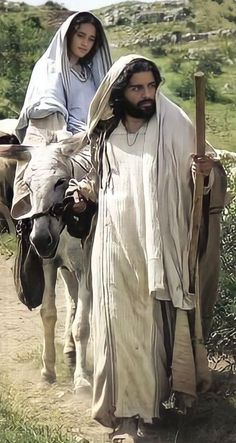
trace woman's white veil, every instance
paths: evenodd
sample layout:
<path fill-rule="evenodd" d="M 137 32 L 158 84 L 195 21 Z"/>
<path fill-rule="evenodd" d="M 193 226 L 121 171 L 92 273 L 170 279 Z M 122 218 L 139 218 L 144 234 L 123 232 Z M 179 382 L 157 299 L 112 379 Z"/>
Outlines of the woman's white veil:
<path fill-rule="evenodd" d="M 30 118 L 42 118 L 56 112 L 61 112 L 67 121 L 68 115 L 66 99 L 70 88 L 70 78 L 69 74 L 70 68 L 67 52 L 67 42 L 65 37 L 70 24 L 75 17 L 84 12 L 78 12 L 69 16 L 56 33 L 46 51 L 36 63 L 31 76 L 25 98 L 24 104 L 20 114 L 16 130 L 16 134 L 20 141 L 23 140 Z M 91 66 L 95 86 L 98 87 L 109 69 L 111 65 L 111 58 L 107 39 L 100 21 L 94 15 L 89 12 L 98 22 L 100 29 L 102 43 L 93 58 Z"/>

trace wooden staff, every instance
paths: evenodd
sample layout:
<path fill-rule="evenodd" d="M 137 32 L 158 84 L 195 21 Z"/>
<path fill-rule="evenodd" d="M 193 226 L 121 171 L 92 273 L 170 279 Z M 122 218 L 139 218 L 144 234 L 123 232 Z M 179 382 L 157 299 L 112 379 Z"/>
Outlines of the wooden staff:
<path fill-rule="evenodd" d="M 196 173 L 195 180 L 193 200 L 192 223 L 192 233 L 190 245 L 189 260 L 190 289 L 190 293 L 195 293 L 195 284 L 196 268 L 198 253 L 198 245 L 199 235 L 202 213 L 202 203 L 204 183 L 204 178 L 203 174 Z M 205 156 L 205 80 L 203 72 L 197 72 L 195 75 L 196 118 L 196 151 L 197 156 Z"/>

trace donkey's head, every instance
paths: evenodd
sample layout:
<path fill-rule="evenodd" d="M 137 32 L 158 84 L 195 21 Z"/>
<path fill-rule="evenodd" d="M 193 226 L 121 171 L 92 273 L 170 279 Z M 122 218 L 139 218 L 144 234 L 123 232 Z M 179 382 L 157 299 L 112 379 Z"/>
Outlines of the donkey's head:
<path fill-rule="evenodd" d="M 30 241 L 39 255 L 43 258 L 49 258 L 54 256 L 58 245 L 61 233 L 64 227 L 63 216 L 63 204 L 65 193 L 69 180 L 74 177 L 80 180 L 86 175 L 90 168 L 90 157 L 88 149 L 82 151 L 77 154 L 78 146 L 74 148 L 74 156 L 71 144 L 67 150 L 66 145 L 52 144 L 45 147 L 38 147 L 26 148 L 19 146 L 11 150 L 11 157 L 18 159 L 18 163 L 14 188 L 14 196 L 12 210 L 13 218 L 19 219 L 31 219 L 31 223 L 32 227 L 30 235 Z"/>
<path fill-rule="evenodd" d="M 43 258 L 48 258 L 54 256 L 60 238 L 60 234 L 64 227 L 63 216 L 63 204 L 65 193 L 70 179 L 74 177 L 81 180 L 89 170 L 90 166 L 89 158 L 80 155 L 74 156 L 69 156 L 65 154 L 65 148 L 48 146 L 45 153 L 45 149 L 36 151 L 32 156 L 28 164 L 24 174 L 24 182 L 30 192 L 32 227 L 30 236 L 30 240 L 39 255 Z"/>
<path fill-rule="evenodd" d="M 43 258 L 51 257 L 55 254 L 59 240 L 61 232 L 64 226 L 60 211 L 56 210 L 58 205 L 62 205 L 65 193 L 70 177 L 73 176 L 73 165 L 71 159 L 62 155 L 60 150 L 51 146 L 46 149 L 37 149 L 31 152 L 32 156 L 24 172 L 23 179 L 23 186 L 28 187 L 31 210 L 29 215 L 32 221 L 32 229 L 30 235 L 30 240 L 39 255 Z"/>

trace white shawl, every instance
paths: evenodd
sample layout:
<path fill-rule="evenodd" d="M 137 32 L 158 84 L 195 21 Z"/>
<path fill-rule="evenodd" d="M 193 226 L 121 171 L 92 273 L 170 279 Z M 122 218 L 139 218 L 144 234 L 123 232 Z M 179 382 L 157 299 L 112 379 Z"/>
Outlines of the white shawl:
<path fill-rule="evenodd" d="M 67 42 L 65 37 L 70 24 L 74 17 L 82 13 L 80 12 L 71 15 L 61 26 L 53 38 L 48 48 L 41 58 L 37 62 L 33 70 L 27 91 L 24 104 L 21 112 L 16 130 L 16 134 L 20 141 L 23 140 L 30 118 L 42 118 L 56 112 L 62 113 L 67 122 L 68 114 L 66 100 L 70 87 L 70 80 L 69 75 L 70 69 L 69 60 L 67 54 Z M 108 43 L 102 25 L 96 17 L 100 25 L 100 29 L 102 40 L 102 45 L 97 51 L 93 58 L 91 68 L 96 88 L 98 87 L 111 65 L 111 58 Z"/>
<path fill-rule="evenodd" d="M 158 252 L 156 258 L 162 257 L 165 272 L 168 291 L 174 306 L 183 309 L 192 309 L 195 305 L 195 294 L 189 294 L 189 281 L 188 260 L 190 240 L 190 234 L 192 203 L 192 193 L 190 167 L 192 154 L 196 152 L 195 143 L 195 130 L 190 120 L 182 110 L 157 90 L 156 97 L 156 131 L 149 125 L 146 133 L 146 142 L 156 143 L 158 171 L 157 190 L 159 225 L 162 250 Z M 113 84 L 128 63 L 136 59 L 143 59 L 144 57 L 137 55 L 129 55 L 120 58 L 112 67 L 104 79 L 95 96 L 90 106 L 88 126 L 90 136 L 100 120 L 107 120 L 112 117 L 112 110 L 109 105 L 110 92 Z M 162 276 L 158 276 L 157 280 L 162 287 Z M 156 132 L 157 136 L 154 141 L 152 134 Z M 153 252 L 151 247 L 150 258 Z M 152 198 L 156 198 L 155 192 Z M 147 157 L 144 161 L 149 161 Z"/>

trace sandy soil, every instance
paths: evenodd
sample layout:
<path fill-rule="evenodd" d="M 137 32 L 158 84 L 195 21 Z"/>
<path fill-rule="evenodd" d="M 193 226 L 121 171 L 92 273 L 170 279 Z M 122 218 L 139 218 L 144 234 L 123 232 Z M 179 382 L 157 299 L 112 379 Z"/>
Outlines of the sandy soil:
<path fill-rule="evenodd" d="M 28 417 L 37 417 L 38 424 L 60 426 L 63 431 L 68 431 L 80 441 L 80 437 L 86 437 L 90 443 L 104 443 L 109 441 L 108 436 L 104 429 L 90 419 L 90 410 L 91 398 L 74 393 L 72 377 L 63 367 L 63 363 L 59 361 L 57 382 L 52 385 L 42 384 L 40 376 L 40 358 L 42 339 L 42 328 L 39 307 L 31 312 L 18 300 L 14 287 L 12 271 L 13 258 L 6 260 L 4 256 L 0 256 L 0 276 L 1 280 L 0 291 L 0 363 L 1 385 L 5 384 L 5 388 L 10 388 L 17 397 L 16 401 L 25 407 Z M 58 318 L 56 330 L 56 340 L 59 345 L 63 342 L 63 335 L 65 312 L 65 304 L 62 285 L 58 281 L 57 294 L 57 302 Z"/>
<path fill-rule="evenodd" d="M 90 413 L 91 398 L 74 393 L 72 376 L 66 367 L 62 357 L 62 349 L 65 312 L 65 303 L 62 284 L 58 280 L 57 291 L 57 303 L 58 319 L 56 329 L 56 340 L 58 349 L 57 376 L 57 382 L 51 385 L 46 384 L 41 382 L 40 371 L 41 363 L 40 359 L 42 346 L 42 325 L 38 308 L 30 312 L 18 299 L 14 288 L 12 271 L 13 258 L 7 260 L 0 254 L 0 276 L 1 280 L 0 291 L 0 390 L 7 392 L 27 419 L 34 418 L 39 425 L 61 428 L 62 432 L 69 432 L 79 443 L 109 443 L 108 432 L 91 419 Z M 236 382 L 234 375 L 232 390 L 226 378 L 226 387 L 217 388 L 219 392 L 215 394 L 209 394 L 204 405 L 204 409 L 211 409 L 215 399 L 222 404 L 222 409 L 234 414 L 236 409 L 229 409 L 225 399 L 227 391 L 235 392 Z M 202 443 L 208 441 L 216 443 L 233 443 L 231 437 L 235 435 L 232 425 L 227 424 L 227 417 L 222 420 L 221 428 L 225 429 L 223 436 L 219 435 L 220 440 L 202 439 Z M 177 437 L 176 430 L 167 429 L 164 433 L 165 438 L 160 438 L 162 442 L 174 443 Z M 189 433 L 189 438 L 177 441 L 193 441 L 194 429 L 193 434 Z M 213 431 L 215 431 L 218 420 L 216 415 Z M 207 424 L 204 417 L 203 428 Z M 208 436 L 208 426 L 205 431 Z M 188 438 L 189 427 L 186 432 Z M 200 417 L 201 415 L 201 403 L 200 405 Z"/>

